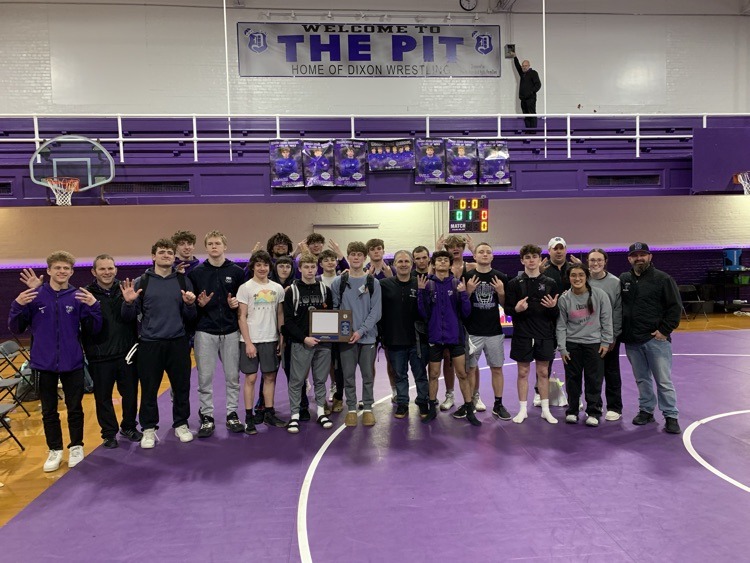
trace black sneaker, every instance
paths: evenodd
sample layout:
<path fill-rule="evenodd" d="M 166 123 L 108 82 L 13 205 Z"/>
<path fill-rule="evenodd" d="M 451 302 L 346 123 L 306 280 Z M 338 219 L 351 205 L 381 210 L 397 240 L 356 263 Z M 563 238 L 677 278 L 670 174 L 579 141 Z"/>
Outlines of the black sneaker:
<path fill-rule="evenodd" d="M 262 424 L 264 420 L 264 414 L 265 410 L 262 406 L 261 408 L 256 408 L 256 409 L 253 416 L 253 423 L 256 425 Z"/>
<path fill-rule="evenodd" d="M 119 447 L 119 445 L 116 439 L 117 438 L 111 437 L 113 438 L 105 438 L 103 441 L 102 445 L 104 448 L 111 449 L 115 449 Z"/>
<path fill-rule="evenodd" d="M 427 403 L 418 403 L 419 412 L 420 418 L 424 419 L 428 414 L 429 410 L 429 404 Z"/>
<path fill-rule="evenodd" d="M 466 409 L 466 418 L 469 423 L 474 426 L 481 426 L 482 424 L 480 420 L 476 417 L 475 412 L 475 407 L 470 403 L 465 405 Z"/>
<path fill-rule="evenodd" d="M 681 429 L 678 422 L 678 418 L 665 417 L 665 432 L 672 434 L 681 434 Z"/>
<path fill-rule="evenodd" d="M 252 418 L 247 417 L 245 423 L 244 432 L 249 435 L 253 435 L 257 434 L 257 430 L 255 426 L 253 418 Z"/>
<path fill-rule="evenodd" d="M 305 409 L 301 409 L 299 415 L 299 420 L 303 422 L 309 421 L 311 420 L 311 416 L 309 410 Z"/>
<path fill-rule="evenodd" d="M 422 420 L 423 423 L 428 423 L 435 419 L 437 415 L 437 401 L 430 401 L 428 405 L 428 411 L 426 415 Z"/>
<path fill-rule="evenodd" d="M 652 414 L 645 411 L 639 411 L 638 415 L 632 420 L 632 424 L 637 425 L 645 425 L 655 421 L 654 417 Z"/>
<path fill-rule="evenodd" d="M 502 420 L 510 420 L 511 416 L 510 414 L 504 406 L 504 405 L 496 403 L 493 407 L 492 411 L 493 415 Z"/>
<path fill-rule="evenodd" d="M 209 416 L 205 416 L 201 415 L 201 425 L 199 429 L 197 434 L 199 438 L 203 438 L 210 437 L 214 433 L 215 427 L 213 418 Z"/>
<path fill-rule="evenodd" d="M 404 404 L 398 404 L 394 414 L 395 418 L 402 419 L 408 416 L 408 405 Z"/>
<path fill-rule="evenodd" d="M 462 404 L 457 410 L 452 413 L 452 417 L 458 419 L 466 418 L 467 414 L 467 409 L 466 404 Z"/>
<path fill-rule="evenodd" d="M 120 432 L 121 435 L 126 437 L 132 442 L 140 442 L 143 436 L 141 432 L 134 428 L 135 429 L 121 429 Z"/>
<path fill-rule="evenodd" d="M 287 427 L 287 422 L 277 417 L 273 408 L 265 409 L 264 422 L 266 425 L 281 428 Z M 309 411 L 307 411 L 309 415 Z"/>
<path fill-rule="evenodd" d="M 236 412 L 231 412 L 227 417 L 226 423 L 226 427 L 233 433 L 239 433 L 243 432 L 244 428 L 242 424 L 239 420 L 239 418 Z"/>

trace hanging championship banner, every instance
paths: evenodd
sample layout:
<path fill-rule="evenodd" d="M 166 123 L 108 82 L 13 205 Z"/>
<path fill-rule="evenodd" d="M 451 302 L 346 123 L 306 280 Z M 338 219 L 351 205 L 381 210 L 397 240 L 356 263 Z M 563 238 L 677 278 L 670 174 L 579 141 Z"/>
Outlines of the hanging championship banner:
<path fill-rule="evenodd" d="M 302 155 L 303 153 L 305 185 L 307 187 L 321 186 L 326 187 L 334 185 L 332 164 L 333 162 L 333 143 L 329 141 L 327 142 L 314 142 L 304 141 Z"/>
<path fill-rule="evenodd" d="M 442 25 L 416 24 L 412 25 L 366 22 L 344 24 L 239 22 L 237 26 L 239 71 L 242 77 L 491 77 L 501 77 L 500 26 Z"/>
<path fill-rule="evenodd" d="M 445 184 L 445 145 L 443 139 L 416 139 L 417 167 L 415 177 L 415 184 Z"/>
<path fill-rule="evenodd" d="M 446 183 L 451 184 L 477 184 L 477 160 L 476 143 L 474 140 L 458 139 L 445 139 L 446 153 L 446 166 L 447 170 L 446 179 Z"/>
<path fill-rule="evenodd" d="M 477 141 L 477 148 L 479 156 L 479 167 L 480 171 L 479 182 L 480 185 L 504 184 L 511 184 L 509 169 L 509 151 L 506 142 L 499 140 Z"/>
<path fill-rule="evenodd" d="M 367 146 L 366 141 L 342 140 L 336 140 L 334 144 L 334 151 L 336 162 L 335 178 L 334 182 L 335 186 L 344 187 L 366 187 L 365 163 Z"/>
<path fill-rule="evenodd" d="M 270 141 L 271 188 L 290 188 L 303 187 L 303 178 L 301 164 L 301 142 L 297 140 Z"/>

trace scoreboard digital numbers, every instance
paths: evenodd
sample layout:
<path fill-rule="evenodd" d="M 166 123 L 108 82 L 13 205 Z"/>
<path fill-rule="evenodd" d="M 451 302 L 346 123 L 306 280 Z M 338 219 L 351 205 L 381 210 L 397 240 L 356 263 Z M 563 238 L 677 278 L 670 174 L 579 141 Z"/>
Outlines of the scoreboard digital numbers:
<path fill-rule="evenodd" d="M 463 198 L 450 200 L 449 223 L 449 233 L 483 233 L 488 232 L 489 224 L 489 200 L 485 198 Z"/>

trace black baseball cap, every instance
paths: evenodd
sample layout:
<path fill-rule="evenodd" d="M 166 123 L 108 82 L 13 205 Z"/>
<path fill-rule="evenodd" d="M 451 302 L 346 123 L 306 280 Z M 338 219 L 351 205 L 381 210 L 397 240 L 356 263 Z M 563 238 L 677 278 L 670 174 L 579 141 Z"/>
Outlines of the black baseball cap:
<path fill-rule="evenodd" d="M 636 242 L 631 244 L 629 248 L 628 256 L 633 254 L 639 252 L 651 253 L 648 244 L 641 242 Z"/>

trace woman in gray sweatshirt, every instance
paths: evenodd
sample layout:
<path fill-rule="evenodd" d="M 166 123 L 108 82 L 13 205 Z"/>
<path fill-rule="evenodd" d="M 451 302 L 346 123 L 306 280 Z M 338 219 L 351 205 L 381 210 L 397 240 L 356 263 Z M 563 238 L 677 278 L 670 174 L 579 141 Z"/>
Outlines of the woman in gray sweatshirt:
<path fill-rule="evenodd" d="M 602 410 L 601 394 L 603 375 L 603 358 L 613 340 L 612 307 L 608 296 L 603 290 L 589 286 L 589 269 L 582 264 L 573 264 L 568 271 L 571 289 L 563 293 L 558 302 L 560 313 L 558 318 L 556 331 L 559 351 L 565 365 L 566 385 L 569 403 L 566 413 L 566 423 L 576 424 L 578 420 L 579 404 L 583 382 L 585 382 L 586 422 L 587 426 L 598 426 Z"/>

